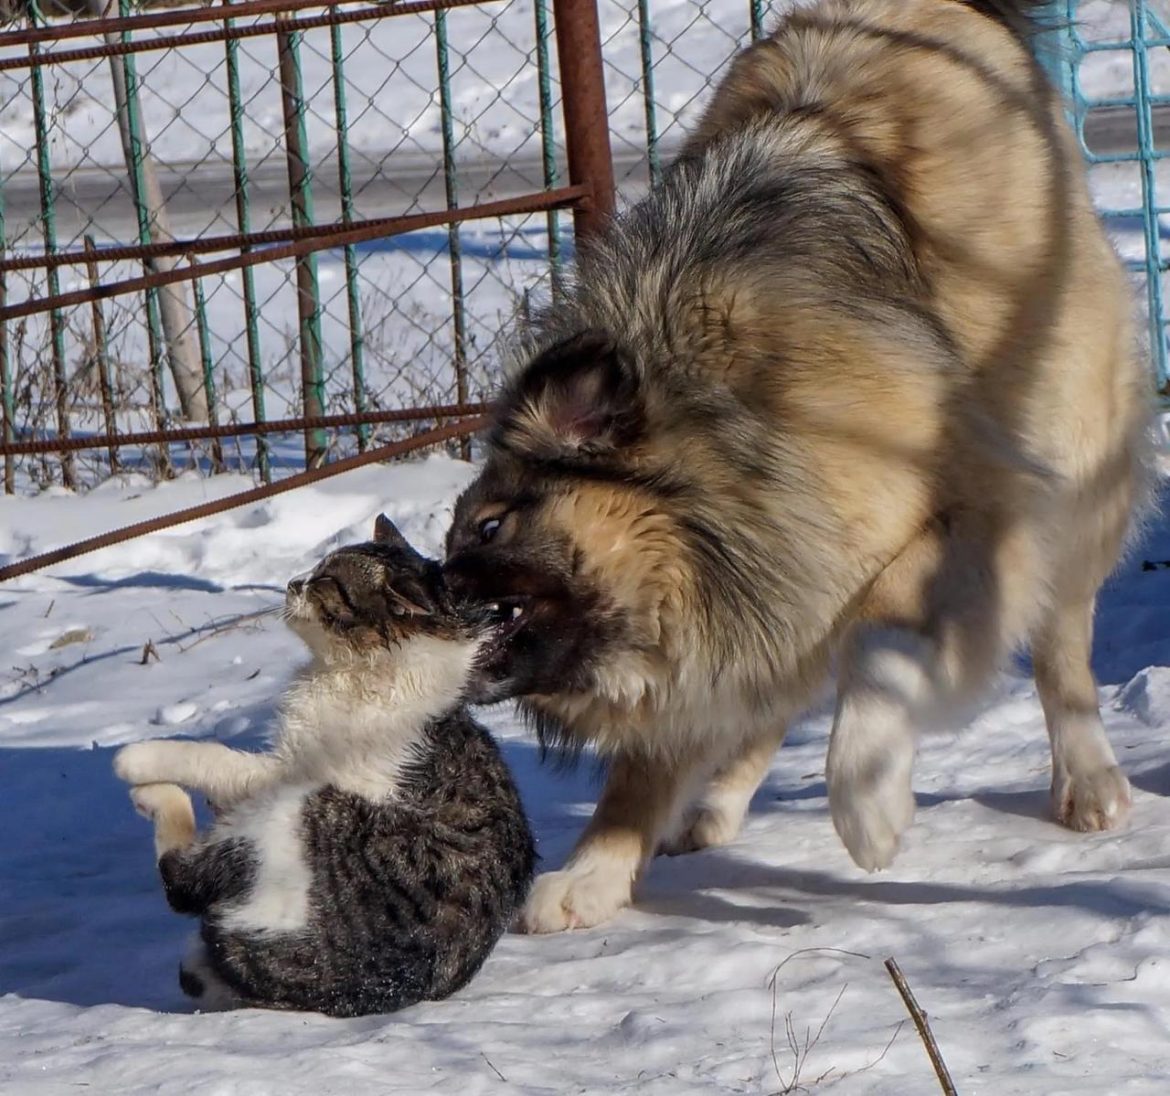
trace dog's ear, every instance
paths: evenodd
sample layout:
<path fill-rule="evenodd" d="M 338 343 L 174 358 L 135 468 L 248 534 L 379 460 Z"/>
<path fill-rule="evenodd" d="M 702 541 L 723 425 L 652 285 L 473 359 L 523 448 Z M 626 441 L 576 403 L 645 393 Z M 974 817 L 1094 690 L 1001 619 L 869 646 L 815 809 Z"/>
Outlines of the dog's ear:
<path fill-rule="evenodd" d="M 544 350 L 520 372 L 502 404 L 494 439 L 506 448 L 539 459 L 571 459 L 576 456 L 597 458 L 635 440 L 641 432 L 644 414 L 640 388 L 634 369 L 608 334 L 589 330 Z"/>

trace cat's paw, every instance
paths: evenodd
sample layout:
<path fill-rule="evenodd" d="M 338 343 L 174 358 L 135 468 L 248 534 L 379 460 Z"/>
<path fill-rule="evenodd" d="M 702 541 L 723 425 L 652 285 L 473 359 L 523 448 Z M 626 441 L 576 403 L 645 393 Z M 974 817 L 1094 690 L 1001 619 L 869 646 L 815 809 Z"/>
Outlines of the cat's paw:
<path fill-rule="evenodd" d="M 130 792 L 130 798 L 137 812 L 153 823 L 156 857 L 161 859 L 166 853 L 187 848 L 196 839 L 196 821 L 190 797 L 180 786 L 168 783 L 153 783 L 133 787 Z"/>
<path fill-rule="evenodd" d="M 113 769 L 116 776 L 123 781 L 132 785 L 143 785 L 170 782 L 165 765 L 168 743 L 164 741 L 143 741 L 124 746 L 114 756 Z"/>
<path fill-rule="evenodd" d="M 130 789 L 130 799 L 138 814 L 150 821 L 154 822 L 165 816 L 184 815 L 192 812 L 190 797 L 184 790 L 175 784 L 165 783 L 151 783 L 136 786 Z"/>
<path fill-rule="evenodd" d="M 588 928 L 605 922 L 632 900 L 632 882 L 628 876 L 596 864 L 546 873 L 538 877 L 533 886 L 519 920 L 519 931 L 532 934 L 554 933 L 571 929 Z"/>

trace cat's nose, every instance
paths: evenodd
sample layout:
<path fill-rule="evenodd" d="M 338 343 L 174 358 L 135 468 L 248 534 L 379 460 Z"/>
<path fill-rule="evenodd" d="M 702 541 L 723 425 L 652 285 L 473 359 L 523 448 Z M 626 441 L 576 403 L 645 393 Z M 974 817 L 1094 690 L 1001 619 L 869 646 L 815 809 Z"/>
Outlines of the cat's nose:
<path fill-rule="evenodd" d="M 205 987 L 202 979 L 195 973 L 180 964 L 179 973 L 179 981 L 181 990 L 188 996 L 194 998 L 199 998 L 205 993 Z"/>
<path fill-rule="evenodd" d="M 303 576 L 298 576 L 290 580 L 287 585 L 287 592 L 289 596 L 298 597 L 303 593 L 307 579 Z"/>

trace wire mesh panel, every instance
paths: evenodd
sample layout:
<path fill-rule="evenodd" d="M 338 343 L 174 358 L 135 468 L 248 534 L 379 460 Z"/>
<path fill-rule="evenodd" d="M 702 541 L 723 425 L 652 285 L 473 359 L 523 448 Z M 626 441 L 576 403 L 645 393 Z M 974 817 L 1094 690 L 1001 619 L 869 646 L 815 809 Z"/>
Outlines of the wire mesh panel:
<path fill-rule="evenodd" d="M 1129 0 L 1128 4 L 1066 0 L 1057 7 L 1068 29 L 1064 55 L 1057 71 L 1070 102 L 1088 160 L 1096 201 L 1142 291 L 1142 303 L 1157 388 L 1163 398 L 1170 397 L 1166 335 L 1166 239 L 1170 231 L 1160 218 L 1170 210 L 1170 178 L 1166 170 L 1170 126 L 1170 5 L 1152 0 Z"/>
<path fill-rule="evenodd" d="M 547 292 L 563 258 L 564 207 L 580 207 L 585 193 L 567 185 L 551 0 L 473 5 L 463 0 L 371 6 L 354 3 L 226 3 L 188 10 L 101 8 L 99 14 L 128 16 L 112 22 L 49 16 L 30 0 L 0 40 L 0 209 L 5 427 L 9 440 L 171 429 L 195 423 L 223 424 L 477 404 L 498 373 L 501 337 L 531 293 Z M 425 429 L 436 417 L 422 413 L 409 423 L 363 425 L 354 438 L 307 426 L 302 443 L 294 437 L 122 453 L 100 448 L 72 457 L 22 454 L 23 470 L 39 483 L 93 481 L 119 462 L 256 464 L 262 474 L 327 459 L 338 446 L 364 448 L 377 435 Z M 282 256 L 279 249 L 352 226 L 359 237 Z M 68 300 L 113 284 L 122 290 L 98 300 Z M 376 221 L 407 220 L 379 232 Z"/>
<path fill-rule="evenodd" d="M 1165 241 L 1170 231 L 1160 220 L 1170 204 L 1170 178 L 1165 164 L 1170 131 L 1170 0 L 1055 0 L 1041 16 L 1052 31 L 1041 36 L 1041 54 L 1069 99 L 1090 168 L 1094 195 L 1113 237 L 1140 287 L 1156 387 L 1165 399 L 1170 396 L 1167 362 L 1165 291 Z M 624 197 L 630 198 L 658 177 L 734 52 L 769 30 L 777 15 L 793 7 L 797 0 L 694 0 L 674 4 L 661 0 L 609 0 L 600 5 L 616 175 Z"/>
<path fill-rule="evenodd" d="M 508 330 L 535 299 L 552 295 L 572 256 L 572 219 L 595 216 L 607 130 L 619 194 L 629 201 L 655 182 L 736 50 L 762 34 L 794 0 L 434 0 L 380 4 L 350 0 L 215 0 L 198 7 L 131 8 L 131 0 L 69 0 L 70 10 L 37 6 L 50 0 L 1 0 L 10 21 L 0 40 L 0 313 L 0 354 L 5 438 L 25 445 L 5 458 L 6 482 L 90 484 L 117 467 L 255 467 L 264 478 L 430 426 L 458 407 L 479 403 L 496 387 Z M 1093 171 L 1094 192 L 1141 290 L 1159 389 L 1166 393 L 1163 137 L 1170 131 L 1170 44 L 1162 5 L 1151 0 L 1057 0 L 1053 73 L 1067 91 Z M 573 11 L 585 11 L 599 26 L 608 126 L 563 101 L 562 61 L 589 54 L 588 40 L 573 37 Z M 185 430 L 204 424 L 204 436 L 178 445 L 99 446 L 63 455 L 27 452 L 36 439 Z M 306 416 L 315 421 L 295 432 L 207 436 L 207 432 Z M 357 421 L 356 433 L 326 430 L 321 416 Z"/>

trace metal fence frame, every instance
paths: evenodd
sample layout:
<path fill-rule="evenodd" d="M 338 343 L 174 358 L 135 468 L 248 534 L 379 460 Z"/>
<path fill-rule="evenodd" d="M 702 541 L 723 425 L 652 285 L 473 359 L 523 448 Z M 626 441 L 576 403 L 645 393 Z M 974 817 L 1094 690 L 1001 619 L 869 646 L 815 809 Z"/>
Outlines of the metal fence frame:
<path fill-rule="evenodd" d="M 1170 207 L 1157 196 L 1157 165 L 1170 157 L 1170 151 L 1156 147 L 1155 107 L 1170 107 L 1170 93 L 1157 93 L 1152 82 L 1150 59 L 1152 51 L 1170 49 L 1170 26 L 1146 0 L 1129 0 L 1129 33 L 1126 38 L 1089 40 L 1084 37 L 1076 19 L 1081 0 L 1058 0 L 1050 5 L 1048 19 L 1056 29 L 1050 34 L 1046 58 L 1051 75 L 1065 96 L 1085 159 L 1091 165 L 1134 164 L 1140 171 L 1142 201 L 1138 206 L 1099 205 L 1098 210 L 1107 224 L 1140 221 L 1144 242 L 1144 255 L 1125 263 L 1144 283 L 1148 343 L 1157 394 L 1164 400 L 1170 399 L 1167 338 L 1168 318 L 1162 277 L 1170 268 L 1170 261 L 1163 254 L 1161 216 L 1170 212 Z M 1105 97 L 1088 94 L 1081 80 L 1081 63 L 1092 54 L 1129 53 L 1133 61 L 1133 94 Z M 1103 116 L 1110 112 L 1133 113 L 1136 130 L 1134 148 L 1101 150 L 1089 139 L 1085 128 L 1094 115 Z"/>
<path fill-rule="evenodd" d="M 562 264 L 560 210 L 571 211 L 576 237 L 585 238 L 614 214 L 615 195 L 596 0 L 535 0 L 535 58 L 540 86 L 543 189 L 503 200 L 461 205 L 452 124 L 447 12 L 492 0 L 411 0 L 371 5 L 354 0 L 225 0 L 218 6 L 130 14 L 128 0 L 119 0 L 119 16 L 47 25 L 33 0 L 28 28 L 0 33 L 0 48 L 27 50 L 27 57 L 0 56 L 0 71 L 28 70 L 35 120 L 42 254 L 14 254 L 6 238 L 2 187 L 0 191 L 0 382 L 6 491 L 14 490 L 13 456 L 58 452 L 66 485 L 73 485 L 72 454 L 81 449 L 107 449 L 113 469 L 123 446 L 159 445 L 165 462 L 170 444 L 248 434 L 257 436 L 257 470 L 264 481 L 271 479 L 265 435 L 303 429 L 306 469 L 318 468 L 326 458 L 324 427 L 356 426 L 359 453 L 369 444 L 371 424 L 436 420 L 482 412 L 469 398 L 459 224 L 525 213 L 546 214 L 554 289 L 559 283 Z M 348 24 L 432 12 L 442 119 L 442 159 L 446 205 L 432 212 L 359 221 L 354 214 L 346 101 L 339 27 Z M 136 58 L 142 52 L 219 41 L 225 46 L 238 232 L 176 240 L 153 232 L 141 171 L 144 149 Z M 361 301 L 356 282 L 355 245 L 434 226 L 447 226 L 456 400 L 453 404 L 371 412 L 366 399 Z M 130 189 L 138 219 L 138 243 L 62 250 L 57 242 L 43 71 L 58 63 L 119 57 L 126 89 L 132 165 Z M 240 39 L 271 35 L 277 39 L 291 220 L 287 228 L 253 231 L 241 122 L 243 112 L 236 52 Z M 252 268 L 282 259 L 295 260 L 302 415 L 273 423 L 266 418 Z M 119 434 L 109 403 L 101 300 L 141 293 L 148 336 L 155 430 Z M 241 273 L 254 421 L 222 426 L 215 419 L 214 374 L 202 280 L 231 270 Z M 328 224 L 315 222 L 300 49 L 305 30 L 330 28 L 341 218 Z M 207 427 L 175 429 L 164 400 L 163 364 L 166 353 L 157 297 L 160 289 L 178 283 L 192 284 L 197 338 L 209 413 Z M 48 313 L 57 404 L 55 437 L 17 439 L 7 325 L 25 316 Z M 344 251 L 354 414 L 326 416 L 321 363 L 321 295 L 315 259 L 325 249 Z M 104 410 L 104 432 L 71 439 L 63 342 L 64 309 L 90 304 Z M 550 57 L 555 33 L 569 182 L 560 184 L 555 149 Z M 12 305 L 7 299 L 7 275 L 26 270 L 44 271 L 47 293 Z M 129 260 L 143 263 L 140 277 L 103 280 L 102 265 Z M 90 286 L 62 292 L 59 270 L 84 267 Z M 144 39 L 140 32 L 186 28 Z M 262 22 L 239 23 L 240 18 L 259 16 Z"/>
<path fill-rule="evenodd" d="M 104 447 L 115 470 L 122 447 L 210 441 L 212 468 L 217 468 L 218 440 L 247 434 L 256 437 L 256 468 L 265 482 L 272 478 L 265 439 L 274 432 L 303 431 L 306 468 L 325 461 L 325 429 L 355 426 L 358 452 L 370 446 L 374 424 L 447 420 L 484 410 L 470 399 L 460 223 L 513 213 L 544 213 L 552 291 L 560 289 L 565 258 L 560 213 L 571 210 L 578 237 L 597 230 L 614 209 L 614 172 L 607 121 L 603 44 L 595 0 L 534 1 L 535 63 L 539 88 L 542 189 L 513 199 L 462 206 L 453 132 L 447 12 L 491 0 L 412 0 L 372 5 L 362 0 L 223 0 L 217 6 L 131 13 L 128 0 L 117 0 L 119 16 L 48 25 L 33 2 L 27 29 L 0 33 L 0 47 L 20 47 L 24 56 L 0 56 L 0 71 L 28 70 L 35 117 L 43 254 L 16 254 L 6 240 L 2 187 L 0 191 L 0 385 L 6 489 L 13 490 L 13 457 L 58 452 L 67 484 L 73 452 Z M 1132 164 L 1141 173 L 1142 203 L 1102 209 L 1108 222 L 1140 222 L 1145 254 L 1127 264 L 1144 282 L 1150 348 L 1159 392 L 1169 397 L 1161 215 L 1170 211 L 1157 196 L 1156 168 L 1170 153 L 1157 149 L 1155 108 L 1170 107 L 1170 94 L 1157 94 L 1151 81 L 1151 51 L 1170 48 L 1170 29 L 1146 0 L 1129 0 L 1130 35 L 1113 41 L 1087 40 L 1076 25 L 1079 0 L 1056 0 L 1048 5 L 1047 64 L 1068 99 L 1084 154 L 1091 165 Z M 358 218 L 354 200 L 340 27 L 420 12 L 433 13 L 438 92 L 441 108 L 444 209 L 369 220 Z M 144 146 L 136 59 L 142 52 L 221 41 L 225 52 L 237 233 L 174 240 L 153 232 L 140 171 Z M 434 406 L 375 411 L 367 399 L 362 301 L 356 285 L 357 245 L 429 226 L 446 226 L 455 400 Z M 137 244 L 99 247 L 88 237 L 82 246 L 62 250 L 57 242 L 43 71 L 66 61 L 117 58 L 127 90 L 129 136 L 133 154 L 129 181 L 138 221 Z M 253 228 L 237 50 L 242 40 L 269 35 L 278 42 L 284 119 L 283 146 L 292 216 L 287 227 L 263 230 Z M 302 416 L 268 420 L 257 327 L 259 307 L 252 278 L 255 265 L 284 259 L 295 262 Z M 140 293 L 149 343 L 154 429 L 119 433 L 110 408 L 108 367 L 103 350 L 103 299 Z M 328 27 L 330 34 L 340 218 L 324 225 L 315 223 L 300 60 L 301 37 L 309 30 Z M 223 424 L 216 420 L 215 376 L 202 279 L 228 271 L 240 272 L 253 421 Z M 191 283 L 194 299 L 194 330 L 209 408 L 207 426 L 176 426 L 163 398 L 164 341 L 157 294 L 175 283 Z M 8 322 L 33 313 L 49 314 L 49 352 L 57 389 L 55 437 L 17 438 L 15 434 Z M 343 251 L 352 414 L 327 414 L 321 380 L 321 295 L 314 261 L 325 248 Z M 64 309 L 89 304 L 106 431 L 71 439 L 62 334 Z M 632 93 L 642 96 L 646 174 L 652 186 L 659 180 L 666 153 L 654 70 L 676 43 L 658 36 L 650 0 L 635 0 L 639 69 Z M 1105 99 L 1087 95 L 1079 76 L 1083 59 L 1108 50 L 1132 57 L 1133 94 Z M 6 276 L 28 269 L 43 270 L 48 292 L 37 299 L 8 303 Z M 567 184 L 559 180 L 552 62 L 554 32 L 569 175 Z M 1100 120 L 1122 111 L 1134 120 L 1133 148 L 1103 142 Z M 766 0 L 748 0 L 742 38 L 760 38 L 770 11 Z M 142 275 L 117 281 L 102 278 L 103 264 L 128 260 L 142 263 Z M 61 290 L 61 269 L 85 270 L 89 288 Z"/>

